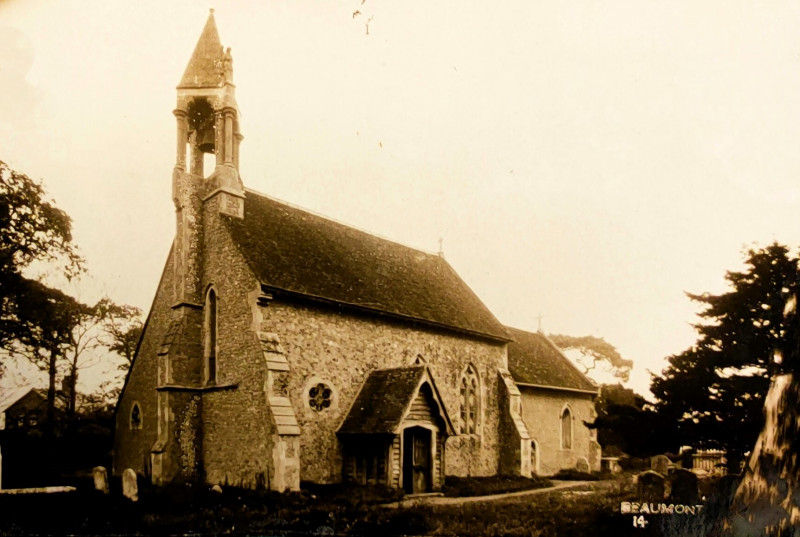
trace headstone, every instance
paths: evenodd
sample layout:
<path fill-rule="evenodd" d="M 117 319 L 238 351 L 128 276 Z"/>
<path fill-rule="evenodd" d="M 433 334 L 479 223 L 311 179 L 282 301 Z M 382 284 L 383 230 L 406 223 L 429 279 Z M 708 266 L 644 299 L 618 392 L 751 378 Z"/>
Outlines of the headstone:
<path fill-rule="evenodd" d="M 664 500 L 664 477 L 655 471 L 649 470 L 639 474 L 637 478 L 639 496 L 644 499 L 651 500 Z"/>
<path fill-rule="evenodd" d="M 128 467 L 123 473 L 122 478 L 122 490 L 124 496 L 134 502 L 138 501 L 138 489 L 137 476 L 134 470 Z"/>
<path fill-rule="evenodd" d="M 212 492 L 216 494 L 220 494 L 222 493 L 222 489 L 220 485 L 218 484 L 214 484 L 216 485 L 212 486 L 211 491 Z"/>
<path fill-rule="evenodd" d="M 692 472 L 685 469 L 676 469 L 670 477 L 671 490 L 669 495 L 670 499 L 673 503 L 695 504 L 699 501 L 698 486 L 698 477 Z"/>
<path fill-rule="evenodd" d="M 577 460 L 576 465 L 575 467 L 578 472 L 589 473 L 590 471 L 590 467 L 588 462 L 586 458 L 582 457 Z"/>
<path fill-rule="evenodd" d="M 664 455 L 657 455 L 651 458 L 651 470 L 657 472 L 663 476 L 667 475 L 671 462 L 669 458 Z"/>
<path fill-rule="evenodd" d="M 105 467 L 101 466 L 93 467 L 93 474 L 94 484 L 95 490 L 102 492 L 104 494 L 109 494 L 109 486 L 108 482 L 107 471 Z"/>

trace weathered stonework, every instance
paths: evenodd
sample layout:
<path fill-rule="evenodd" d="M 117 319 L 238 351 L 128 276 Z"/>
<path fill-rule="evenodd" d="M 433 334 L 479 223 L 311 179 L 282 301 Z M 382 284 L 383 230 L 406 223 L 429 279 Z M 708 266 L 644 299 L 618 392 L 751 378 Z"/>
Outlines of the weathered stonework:
<path fill-rule="evenodd" d="M 505 350 L 503 346 L 444 332 L 378 320 L 366 316 L 340 313 L 331 308 L 276 298 L 265 307 L 263 326 L 268 322 L 270 331 L 279 335 L 292 371 L 289 383 L 289 392 L 301 430 L 301 479 L 326 483 L 337 482 L 341 480 L 342 454 L 335 432 L 370 371 L 413 364 L 417 356 L 421 355 L 430 367 L 448 414 L 453 418 L 459 414 L 459 383 L 461 374 L 470 362 L 479 370 L 481 382 L 481 434 L 453 436 L 447 440 L 445 466 L 447 475 L 493 475 L 497 472 L 499 452 L 499 409 L 497 399 L 497 368 L 505 366 Z M 307 389 L 311 379 L 329 379 L 339 402 L 322 412 L 313 411 L 306 402 L 308 396 Z"/>

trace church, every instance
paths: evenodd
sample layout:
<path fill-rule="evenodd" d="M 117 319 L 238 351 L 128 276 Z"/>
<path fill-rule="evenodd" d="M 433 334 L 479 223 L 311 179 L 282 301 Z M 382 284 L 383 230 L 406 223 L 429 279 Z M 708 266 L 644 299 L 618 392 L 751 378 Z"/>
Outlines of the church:
<path fill-rule="evenodd" d="M 171 191 L 176 210 L 176 234 L 116 409 L 114 474 L 129 468 L 156 484 L 188 481 L 284 491 L 300 489 L 300 482 L 382 484 L 416 494 L 441 489 L 446 476 L 472 476 L 552 474 L 564 468 L 600 469 L 600 447 L 586 423 L 593 422 L 597 387 L 580 373 L 544 335 L 504 327 L 440 255 L 419 251 L 311 213 L 244 187 L 239 174 L 240 133 L 230 50 L 222 47 L 212 12 L 177 89 L 177 141 Z M 213 154 L 215 168 L 204 170 L 204 155 Z"/>

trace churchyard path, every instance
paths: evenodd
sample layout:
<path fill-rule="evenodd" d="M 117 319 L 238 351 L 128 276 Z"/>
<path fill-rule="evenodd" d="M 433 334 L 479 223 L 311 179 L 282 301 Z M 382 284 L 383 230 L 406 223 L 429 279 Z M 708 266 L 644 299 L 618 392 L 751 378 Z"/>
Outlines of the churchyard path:
<path fill-rule="evenodd" d="M 425 505 L 458 505 L 467 503 L 500 501 L 539 494 L 554 492 L 566 491 L 588 485 L 594 489 L 586 493 L 593 492 L 608 485 L 614 483 L 614 481 L 560 481 L 553 486 L 491 495 L 463 497 L 446 497 L 438 495 L 423 495 L 383 505 L 391 508 Z"/>

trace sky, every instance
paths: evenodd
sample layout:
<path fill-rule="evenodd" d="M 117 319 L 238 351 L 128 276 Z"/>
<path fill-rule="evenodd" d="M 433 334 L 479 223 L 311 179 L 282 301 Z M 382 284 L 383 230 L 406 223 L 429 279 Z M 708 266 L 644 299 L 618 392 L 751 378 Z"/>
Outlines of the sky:
<path fill-rule="evenodd" d="M 698 309 L 684 293 L 722 292 L 725 271 L 742 269 L 743 250 L 777 241 L 794 247 L 800 243 L 800 3 L 787 1 L 577 0 L 569 2 L 514 0 L 494 5 L 472 0 L 411 2 L 368 0 L 216 1 L 0 0 L 0 160 L 36 179 L 73 219 L 74 235 L 90 271 L 78 293 L 87 300 L 104 295 L 148 310 L 176 228 L 170 192 L 175 153 L 175 90 L 212 6 L 223 45 L 232 47 L 242 134 L 240 173 L 247 187 L 415 248 L 436 252 L 442 239 L 444 256 L 502 323 L 524 329 L 603 337 L 635 364 L 629 386 L 646 394 L 650 371 L 662 371 L 666 357 L 692 345 Z"/>

